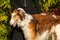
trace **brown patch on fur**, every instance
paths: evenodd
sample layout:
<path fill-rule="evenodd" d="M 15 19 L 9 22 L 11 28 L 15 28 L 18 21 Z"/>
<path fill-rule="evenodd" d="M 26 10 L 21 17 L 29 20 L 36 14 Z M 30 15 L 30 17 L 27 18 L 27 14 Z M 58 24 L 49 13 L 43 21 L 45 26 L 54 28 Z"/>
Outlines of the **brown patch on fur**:
<path fill-rule="evenodd" d="M 60 21 L 60 16 L 56 15 L 58 20 Z"/>
<path fill-rule="evenodd" d="M 34 19 L 38 20 L 38 22 L 36 26 L 36 29 L 37 33 L 41 33 L 40 34 L 44 32 L 44 31 L 48 29 L 49 31 L 54 24 L 56 20 L 53 16 L 48 14 L 49 15 L 42 15 L 36 14 L 32 16 L 34 17 Z"/>
<path fill-rule="evenodd" d="M 31 21 L 29 24 L 29 28 L 31 32 L 31 40 L 34 40 L 35 38 L 35 33 L 34 29 L 35 25 L 34 21 Z"/>

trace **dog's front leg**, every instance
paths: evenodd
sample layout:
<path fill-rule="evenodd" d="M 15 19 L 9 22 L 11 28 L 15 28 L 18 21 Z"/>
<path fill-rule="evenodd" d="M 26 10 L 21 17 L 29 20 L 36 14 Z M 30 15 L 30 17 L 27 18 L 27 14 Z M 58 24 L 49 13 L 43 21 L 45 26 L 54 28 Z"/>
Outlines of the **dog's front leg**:
<path fill-rule="evenodd" d="M 57 40 L 60 40 L 60 24 L 57 24 L 55 29 L 56 37 L 57 35 Z"/>
<path fill-rule="evenodd" d="M 35 26 L 34 22 L 30 22 L 29 24 L 30 34 L 31 32 L 30 39 L 31 40 L 35 40 L 35 32 L 34 28 Z"/>

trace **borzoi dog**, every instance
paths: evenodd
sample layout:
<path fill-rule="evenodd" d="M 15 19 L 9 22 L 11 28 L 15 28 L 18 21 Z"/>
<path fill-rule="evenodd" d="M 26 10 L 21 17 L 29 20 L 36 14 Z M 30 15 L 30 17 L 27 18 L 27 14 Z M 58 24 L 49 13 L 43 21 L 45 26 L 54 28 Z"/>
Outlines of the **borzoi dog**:
<path fill-rule="evenodd" d="M 60 16 L 53 15 L 45 14 L 39 14 L 31 15 L 25 12 L 22 8 L 17 8 L 19 9 L 15 9 L 11 15 L 13 15 L 11 17 L 10 24 L 14 26 L 14 28 L 17 24 L 18 26 L 19 27 L 23 30 L 24 34 L 26 40 L 49 40 L 48 37 L 49 39 L 50 35 L 56 34 L 56 36 L 57 38 L 55 39 L 60 40 L 60 18 L 59 20 Z M 53 40 L 55 40 L 54 38 Z"/>

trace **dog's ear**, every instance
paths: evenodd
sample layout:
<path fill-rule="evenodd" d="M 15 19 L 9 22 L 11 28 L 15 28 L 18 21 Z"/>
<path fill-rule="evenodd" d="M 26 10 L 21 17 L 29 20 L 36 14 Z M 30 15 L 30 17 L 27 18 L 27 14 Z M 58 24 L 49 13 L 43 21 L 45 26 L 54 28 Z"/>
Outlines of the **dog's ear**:
<path fill-rule="evenodd" d="M 22 18 L 25 18 L 25 13 L 26 13 L 24 9 L 20 8 L 16 9 L 20 11 L 19 14 Z"/>
<path fill-rule="evenodd" d="M 26 13 L 24 9 L 22 8 L 20 8 L 16 9 L 20 11 L 19 15 L 20 14 L 25 14 Z"/>

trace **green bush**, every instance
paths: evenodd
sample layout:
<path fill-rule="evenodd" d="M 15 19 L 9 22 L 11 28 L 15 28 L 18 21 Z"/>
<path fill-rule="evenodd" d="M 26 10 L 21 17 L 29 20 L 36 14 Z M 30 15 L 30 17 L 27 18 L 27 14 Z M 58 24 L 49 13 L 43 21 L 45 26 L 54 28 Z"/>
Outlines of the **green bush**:
<path fill-rule="evenodd" d="M 0 0 L 0 40 L 10 40 L 10 36 L 11 28 L 9 25 L 10 13 L 11 11 L 10 0 Z"/>
<path fill-rule="evenodd" d="M 50 10 L 54 8 L 55 9 L 59 9 L 60 7 L 60 0 L 39 0 L 39 3 L 41 7 L 42 12 L 43 11 L 52 11 Z M 51 7 L 52 7 L 52 8 L 51 9 Z"/>

